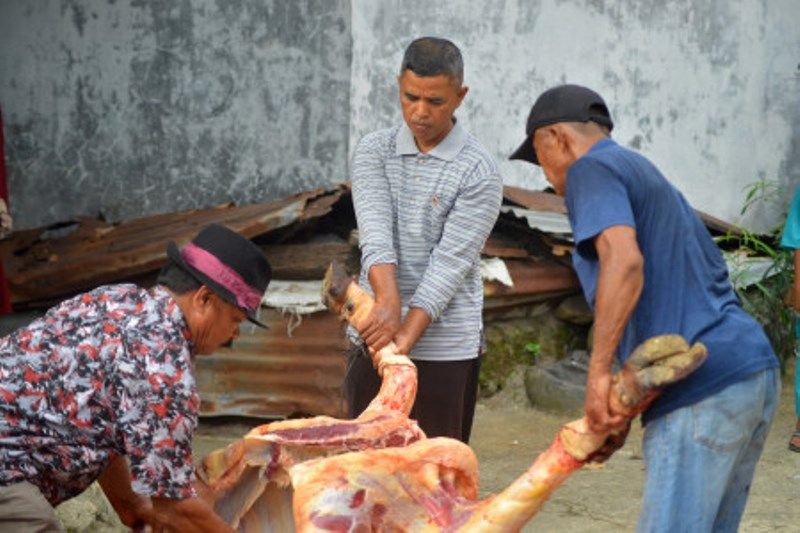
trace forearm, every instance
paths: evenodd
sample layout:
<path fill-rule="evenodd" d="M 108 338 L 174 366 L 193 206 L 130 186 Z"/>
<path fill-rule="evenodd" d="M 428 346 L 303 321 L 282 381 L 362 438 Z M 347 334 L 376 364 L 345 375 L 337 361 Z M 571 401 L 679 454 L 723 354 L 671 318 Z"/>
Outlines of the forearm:
<path fill-rule="evenodd" d="M 126 458 L 122 456 L 116 456 L 97 480 L 107 498 L 122 521 L 128 525 L 136 519 L 135 514 L 149 505 L 149 498 L 135 493 L 132 488 L 130 472 Z"/>
<path fill-rule="evenodd" d="M 610 369 L 620 341 L 626 326 L 638 302 L 644 282 L 642 257 L 633 238 L 633 244 L 610 239 L 602 234 L 597 238 L 596 245 L 600 259 L 600 264 L 595 299 L 594 340 L 590 364 L 602 369 Z"/>
<path fill-rule="evenodd" d="M 395 339 L 395 344 L 400 354 L 408 355 L 431 322 L 429 315 L 422 309 L 415 307 L 411 307 L 408 312 Z"/>
<path fill-rule="evenodd" d="M 166 531 L 184 531 L 216 533 L 221 532 L 233 532 L 232 528 L 218 516 L 206 502 L 196 497 L 181 500 L 166 498 L 157 498 L 152 498 L 158 524 L 164 527 Z"/>

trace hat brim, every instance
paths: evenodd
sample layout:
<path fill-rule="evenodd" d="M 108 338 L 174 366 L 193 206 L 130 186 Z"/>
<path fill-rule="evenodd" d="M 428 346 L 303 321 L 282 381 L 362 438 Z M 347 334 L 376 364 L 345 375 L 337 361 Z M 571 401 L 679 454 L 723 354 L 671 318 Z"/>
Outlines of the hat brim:
<path fill-rule="evenodd" d="M 522 160 L 527 161 L 536 165 L 540 165 L 535 151 L 533 145 L 532 135 L 528 135 L 523 143 L 513 152 L 509 158 L 511 160 Z"/>
<path fill-rule="evenodd" d="M 254 312 L 239 305 L 234 295 L 227 289 L 218 283 L 184 261 L 177 245 L 174 241 L 170 241 L 167 246 L 167 254 L 168 258 L 178 265 L 198 281 L 213 291 L 224 300 L 242 311 L 246 314 L 247 320 L 256 325 L 265 329 L 269 329 L 268 326 L 257 319 Z"/>

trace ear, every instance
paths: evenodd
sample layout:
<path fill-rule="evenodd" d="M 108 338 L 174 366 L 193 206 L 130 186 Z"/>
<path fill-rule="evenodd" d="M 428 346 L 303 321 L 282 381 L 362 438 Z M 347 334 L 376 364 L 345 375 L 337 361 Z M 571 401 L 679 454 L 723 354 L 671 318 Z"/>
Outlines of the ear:
<path fill-rule="evenodd" d="M 191 298 L 192 307 L 195 312 L 202 315 L 208 313 L 213 307 L 213 300 L 214 292 L 203 284 L 199 289 L 195 291 Z"/>
<path fill-rule="evenodd" d="M 457 101 L 456 108 L 460 106 L 464 98 L 468 92 L 469 91 L 469 87 L 465 85 L 459 88 L 457 92 Z"/>
<path fill-rule="evenodd" d="M 553 125 L 549 128 L 559 153 L 564 154 L 568 154 L 574 158 L 573 150 L 574 140 L 569 129 L 564 124 L 558 123 Z"/>

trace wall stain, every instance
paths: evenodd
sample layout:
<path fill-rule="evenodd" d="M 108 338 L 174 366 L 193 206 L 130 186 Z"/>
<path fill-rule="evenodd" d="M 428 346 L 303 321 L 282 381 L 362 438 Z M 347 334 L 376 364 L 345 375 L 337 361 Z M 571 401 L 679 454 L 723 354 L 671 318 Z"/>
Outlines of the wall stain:
<path fill-rule="evenodd" d="M 17 31 L 0 36 L 0 67 L 27 58 L 10 76 L 0 76 L 0 99 L 3 103 L 12 212 L 18 229 L 84 216 L 101 216 L 112 221 L 233 201 L 242 204 L 266 201 L 346 179 L 351 47 L 350 0 L 244 0 L 237 2 L 202 0 L 99 2 L 88 0 L 63 0 L 56 4 L 2 3 L 0 17 L 13 17 Z M 87 31 L 95 23 L 101 31 Z"/>

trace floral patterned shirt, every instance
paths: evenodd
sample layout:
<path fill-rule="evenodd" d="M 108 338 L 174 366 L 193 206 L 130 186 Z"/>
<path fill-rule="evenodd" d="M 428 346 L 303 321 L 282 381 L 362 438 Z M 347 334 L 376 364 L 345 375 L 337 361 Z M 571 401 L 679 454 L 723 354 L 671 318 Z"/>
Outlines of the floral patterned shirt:
<path fill-rule="evenodd" d="M 199 402 L 192 370 L 192 349 L 187 324 L 177 303 L 162 286 L 147 289 L 127 284 L 101 287 L 52 307 L 44 316 L 0 340 L 0 486 L 27 480 L 38 486 L 53 506 L 80 493 L 101 474 L 112 458 L 124 454 L 129 460 L 133 490 L 139 494 L 180 499 L 194 496 L 191 439 L 196 426 Z"/>

